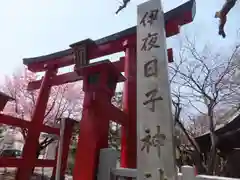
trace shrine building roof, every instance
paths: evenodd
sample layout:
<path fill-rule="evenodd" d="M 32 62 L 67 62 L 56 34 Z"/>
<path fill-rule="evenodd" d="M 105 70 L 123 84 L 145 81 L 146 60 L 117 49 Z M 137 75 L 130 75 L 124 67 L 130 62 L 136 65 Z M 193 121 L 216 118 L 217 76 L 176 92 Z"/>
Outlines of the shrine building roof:
<path fill-rule="evenodd" d="M 218 138 L 218 141 L 217 148 L 223 151 L 227 152 L 237 148 L 240 148 L 240 140 L 239 142 L 240 134 L 240 110 L 237 110 L 237 111 L 227 118 L 225 119 L 224 124 L 217 125 L 215 129 L 215 132 Z M 210 137 L 210 133 L 209 131 L 204 134 L 195 138 L 202 152 L 206 152 L 210 149 L 211 143 Z"/>

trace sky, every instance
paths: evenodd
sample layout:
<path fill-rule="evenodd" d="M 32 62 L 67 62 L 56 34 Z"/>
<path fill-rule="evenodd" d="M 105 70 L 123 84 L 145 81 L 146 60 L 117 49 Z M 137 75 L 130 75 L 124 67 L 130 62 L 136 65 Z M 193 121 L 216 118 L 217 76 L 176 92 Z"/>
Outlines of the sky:
<path fill-rule="evenodd" d="M 22 58 L 38 56 L 54 52 L 68 48 L 70 44 L 82 40 L 86 38 L 97 39 L 125 29 L 130 27 L 136 25 L 137 12 L 137 5 L 146 0 L 132 0 L 128 7 L 117 15 L 114 14 L 120 4 L 120 0 L 67 0 L 20 0 L 22 1 L 11 0 L 7 1 L 1 1 L 0 12 L 0 21 L 1 25 L 0 36 L 0 51 L 2 64 L 0 67 L 0 82 L 5 75 L 11 75 L 16 69 L 22 65 Z M 226 26 L 227 38 L 223 39 L 217 34 L 218 20 L 214 18 L 215 12 L 221 8 L 225 0 L 197 0 L 197 13 L 194 22 L 181 28 L 181 33 L 197 37 L 197 42 L 200 47 L 209 42 L 214 49 L 223 51 L 228 50 L 231 45 L 236 41 L 236 32 L 240 27 L 240 20 L 236 18 L 240 16 L 240 3 L 238 2 L 235 8 L 230 12 Z M 163 0 L 164 11 L 167 11 L 181 4 L 187 0 Z M 167 40 L 168 46 L 176 48 L 180 35 Z"/>

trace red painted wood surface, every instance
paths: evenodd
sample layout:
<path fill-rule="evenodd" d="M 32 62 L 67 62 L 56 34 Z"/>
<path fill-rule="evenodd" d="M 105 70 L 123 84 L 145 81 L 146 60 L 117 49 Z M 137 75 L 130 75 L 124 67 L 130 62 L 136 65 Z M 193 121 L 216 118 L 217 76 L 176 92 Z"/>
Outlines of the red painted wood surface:
<path fill-rule="evenodd" d="M 137 134 L 136 130 L 137 126 L 136 121 L 137 117 L 136 116 L 136 94 L 137 96 L 136 87 L 136 46 L 135 44 L 131 44 L 131 42 L 126 42 L 125 47 L 125 55 L 126 53 L 124 72 L 125 72 L 125 76 L 127 80 L 124 82 L 123 103 L 123 111 L 127 114 L 128 126 L 122 126 L 121 133 L 121 166 L 123 167 L 132 168 L 136 168 L 137 146 Z"/>
<path fill-rule="evenodd" d="M 23 166 L 23 165 L 25 162 L 26 161 L 22 158 L 13 158 L 1 157 L 0 160 L 0 167 L 19 167 Z M 35 167 L 54 167 L 55 165 L 55 160 L 48 160 L 42 159 L 38 159 L 37 161 L 36 159 Z"/>
<path fill-rule="evenodd" d="M 115 63 L 116 66 L 126 73 L 127 80 L 124 87 L 124 110 L 128 117 L 128 126 L 122 130 L 122 149 L 122 166 L 136 168 L 136 120 L 136 98 L 136 77 L 135 73 L 136 63 L 136 54 L 133 53 L 134 50 L 123 45 L 126 40 L 130 44 L 136 44 L 136 34 L 134 34 L 120 38 L 120 39 L 96 46 L 97 45 L 88 45 L 88 59 L 92 59 L 103 56 L 112 54 L 117 52 L 126 51 L 126 62 L 121 61 Z M 80 124 L 81 128 L 78 145 L 77 159 L 74 171 L 74 179 L 79 180 L 91 180 L 95 179 L 96 172 L 96 168 L 98 161 L 99 149 L 107 147 L 109 117 L 101 114 L 103 110 L 89 101 L 89 99 L 94 98 L 92 92 L 87 91 L 85 95 L 86 104 L 83 113 L 83 118 Z M 29 126 L 29 133 L 24 150 L 23 157 L 26 162 L 24 168 L 20 166 L 20 168 L 17 174 L 17 180 L 29 179 L 33 166 L 38 162 L 34 156 L 38 139 L 40 134 L 43 118 L 46 107 L 46 101 L 49 96 L 49 90 L 51 85 L 58 85 L 69 82 L 73 82 L 83 78 L 74 72 L 54 77 L 50 82 L 48 74 L 45 76 L 45 80 L 35 82 L 29 85 L 29 89 L 36 89 L 40 88 L 40 84 L 42 84 L 38 101 L 31 124 L 30 126 L 26 124 L 24 125 Z M 73 64 L 73 54 L 51 60 L 47 62 L 35 63 L 28 66 L 29 69 L 35 72 L 44 71 L 51 66 L 57 68 L 67 66 Z M 179 33 L 179 21 L 191 22 L 193 18 L 192 14 L 189 10 L 185 12 L 182 12 L 181 16 L 176 17 L 176 16 L 167 22 L 166 27 L 166 33 L 168 37 L 173 35 Z M 171 50 L 167 52 L 172 61 L 172 52 Z M 126 124 L 122 117 L 119 121 L 123 124 Z M 16 125 L 25 126 L 13 121 L 12 124 Z M 106 112 L 111 111 L 111 107 L 105 108 Z M 103 97 L 103 101 L 109 100 L 109 97 Z M 45 131 L 50 131 L 49 128 L 44 127 Z M 8 160 L 13 163 L 14 160 Z M 46 80 L 48 83 L 44 82 Z"/>
<path fill-rule="evenodd" d="M 0 124 L 6 124 L 6 125 L 18 127 L 23 128 L 30 128 L 31 126 L 31 121 L 27 121 L 19 118 L 13 117 L 12 116 L 0 113 Z M 41 129 L 42 132 L 45 132 L 49 134 L 54 134 L 59 135 L 59 129 L 57 128 L 55 128 L 42 124 L 43 125 L 38 128 Z"/>
<path fill-rule="evenodd" d="M 88 47 L 88 59 L 94 59 L 100 57 L 110 55 L 119 52 L 124 51 L 122 44 L 123 43 L 127 40 L 132 42 L 136 42 L 136 39 L 135 34 L 134 36 L 126 37 L 122 39 L 115 41 L 110 42 L 107 44 L 105 44 L 97 46 L 92 46 Z M 56 59 L 53 61 L 47 61 L 47 64 L 50 66 L 54 66 L 58 68 L 59 68 L 72 65 L 74 64 L 73 57 L 73 55 L 72 54 L 67 56 Z M 35 72 L 46 71 L 46 62 L 38 62 L 40 63 L 36 63 L 28 65 L 28 69 L 31 71 Z M 169 61 L 171 62 L 173 61 L 172 56 L 172 49 L 169 49 L 168 52 L 169 57 Z"/>
<path fill-rule="evenodd" d="M 67 83 L 75 82 L 76 81 L 83 80 L 83 76 L 78 75 L 76 72 L 68 72 L 70 73 L 65 73 L 60 75 L 54 76 L 52 82 L 52 86 L 55 86 Z M 27 89 L 31 91 L 34 90 L 39 89 L 41 84 L 42 80 L 36 80 L 38 81 L 33 81 L 29 83 Z M 121 57 L 119 61 L 117 61 L 113 62 L 114 66 L 121 72 L 124 72 L 124 58 L 126 57 Z M 168 52 L 169 62 L 173 62 L 173 50 L 171 48 L 167 50 L 169 51 Z"/>
<path fill-rule="evenodd" d="M 65 124 L 66 122 L 65 127 L 64 134 L 63 149 L 61 161 L 61 177 L 65 177 L 64 176 L 66 172 L 67 164 L 67 160 L 69 152 L 69 150 L 71 142 L 72 134 L 75 121 L 71 119 L 67 118 Z M 56 152 L 56 154 L 54 162 L 55 163 L 52 174 L 52 179 L 55 179 L 56 171 L 56 167 L 58 154 L 57 147 Z"/>
<path fill-rule="evenodd" d="M 39 139 L 41 131 L 41 127 L 43 123 L 45 113 L 47 104 L 49 98 L 51 87 L 51 78 L 56 74 L 56 70 L 55 69 L 51 69 L 51 70 L 46 71 L 40 90 L 35 107 L 32 118 L 31 123 L 28 129 L 28 133 L 26 138 L 25 143 L 23 150 L 22 157 L 24 160 L 24 166 L 19 166 L 16 176 L 16 180 L 25 180 L 30 179 L 32 172 L 32 170 L 36 162 L 36 154 L 39 144 Z"/>
<path fill-rule="evenodd" d="M 98 159 L 100 154 L 100 150 L 108 147 L 108 143 L 109 123 L 110 120 L 117 121 L 118 123 L 126 125 L 126 115 L 121 111 L 112 105 L 111 102 L 112 97 L 115 91 L 114 84 L 112 87 L 114 88 L 109 88 L 107 82 L 109 82 L 109 77 L 116 77 L 116 82 L 112 82 L 117 84 L 119 78 L 122 77 L 121 73 L 117 71 L 117 69 L 110 62 L 106 60 L 104 64 L 93 65 L 88 68 L 83 68 L 87 70 L 86 75 L 94 74 L 97 72 L 101 72 L 98 78 L 98 82 L 89 85 L 88 77 L 84 75 L 83 85 L 83 89 L 85 93 L 83 108 L 84 108 L 82 118 L 80 122 L 80 129 L 77 152 L 76 153 L 76 159 L 74 169 L 74 174 L 73 176 L 75 180 L 92 180 L 96 179 L 96 175 L 98 163 Z M 84 69 L 82 72 L 84 73 Z"/>
<path fill-rule="evenodd" d="M 89 108 L 85 108 L 83 112 L 83 116 L 81 121 L 79 125 L 81 129 L 79 134 L 78 145 L 76 154 L 75 159 L 76 159 L 74 169 L 74 175 L 73 173 L 74 180 L 94 180 L 96 175 L 96 171 L 98 163 L 98 160 L 100 149 L 109 147 L 108 146 L 108 136 L 109 120 L 103 117 L 96 113 L 95 109 L 98 107 L 92 104 Z M 86 92 L 85 97 L 87 100 L 89 96 L 92 97 L 90 92 Z M 108 112 L 107 110 L 104 112 Z"/>

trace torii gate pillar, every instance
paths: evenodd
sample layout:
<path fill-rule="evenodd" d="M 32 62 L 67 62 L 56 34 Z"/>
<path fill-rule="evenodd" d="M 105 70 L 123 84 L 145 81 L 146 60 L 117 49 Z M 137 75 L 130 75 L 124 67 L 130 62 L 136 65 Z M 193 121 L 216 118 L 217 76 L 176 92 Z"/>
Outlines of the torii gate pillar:
<path fill-rule="evenodd" d="M 127 79 L 124 84 L 123 105 L 123 110 L 127 115 L 128 126 L 122 126 L 121 135 L 121 167 L 130 168 L 136 168 L 136 154 L 137 150 L 136 149 L 137 145 L 136 118 L 136 43 L 130 43 L 126 40 L 123 45 L 125 48 L 125 59 L 124 70 L 126 79 Z"/>
<path fill-rule="evenodd" d="M 116 85 L 118 81 L 121 81 L 125 78 L 117 70 L 111 62 L 107 60 L 108 61 L 102 61 L 98 63 L 91 64 L 77 70 L 76 69 L 77 73 L 83 75 L 83 89 L 85 93 L 83 108 L 83 114 L 82 119 L 80 122 L 80 130 L 75 164 L 74 169 L 74 180 L 95 180 L 96 178 L 98 161 L 100 149 L 109 147 L 108 146 L 109 120 L 118 120 L 122 124 L 124 117 L 122 112 L 118 111 L 116 107 L 114 108 L 111 103 L 111 99 L 115 92 Z"/>

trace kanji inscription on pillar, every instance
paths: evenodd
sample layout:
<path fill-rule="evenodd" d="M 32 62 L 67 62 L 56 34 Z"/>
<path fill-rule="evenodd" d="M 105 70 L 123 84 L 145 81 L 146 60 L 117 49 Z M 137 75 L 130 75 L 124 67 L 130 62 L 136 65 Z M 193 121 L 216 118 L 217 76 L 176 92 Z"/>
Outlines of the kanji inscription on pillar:
<path fill-rule="evenodd" d="M 145 136 L 141 139 L 142 145 L 141 150 L 142 152 L 145 148 L 147 153 L 150 153 L 150 147 L 156 147 L 157 149 L 158 154 L 158 158 L 162 157 L 161 156 L 161 146 L 164 146 L 164 141 L 166 140 L 166 136 L 165 135 L 160 133 L 160 127 L 159 125 L 155 128 L 157 128 L 157 132 L 153 135 L 151 135 L 151 133 L 150 129 L 147 129 L 145 130 L 146 136 Z"/>
<path fill-rule="evenodd" d="M 165 29 L 164 14 L 162 9 L 161 0 L 150 0 L 138 6 L 137 45 L 137 112 L 138 154 L 137 158 L 138 160 L 138 180 L 150 179 L 155 180 L 161 179 L 175 180 L 177 176 L 175 162 L 175 151 L 173 133 L 173 120 L 171 108 L 171 103 L 170 88 L 168 76 L 168 66 Z M 163 173 L 163 168 L 164 170 L 164 176 Z"/>

